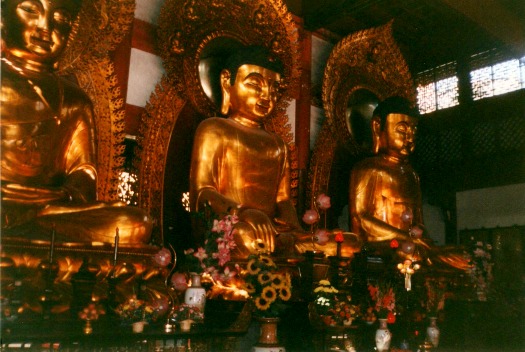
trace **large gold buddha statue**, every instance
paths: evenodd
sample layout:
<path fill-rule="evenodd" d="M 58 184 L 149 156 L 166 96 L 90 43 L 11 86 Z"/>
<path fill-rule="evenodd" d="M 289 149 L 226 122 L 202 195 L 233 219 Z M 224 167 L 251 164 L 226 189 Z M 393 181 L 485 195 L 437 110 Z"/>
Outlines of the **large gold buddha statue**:
<path fill-rule="evenodd" d="M 434 246 L 429 238 L 422 236 L 424 228 L 423 222 L 421 193 L 419 177 L 408 160 L 415 148 L 415 140 L 419 115 L 416 109 L 411 108 L 408 101 L 399 97 L 391 97 L 380 103 L 374 111 L 371 123 L 375 156 L 364 159 L 355 165 L 351 172 L 349 199 L 352 231 L 359 235 L 362 241 L 381 247 L 388 247 L 388 243 L 394 239 L 403 244 L 412 244 L 404 247 L 409 249 L 416 249 L 420 257 L 448 264 L 460 269 L 466 269 L 468 265 L 467 260 L 460 252 L 450 248 Z M 412 255 L 411 250 L 407 254 Z"/>
<path fill-rule="evenodd" d="M 50 227 L 56 227 L 56 240 L 66 242 L 99 242 L 112 243 L 118 227 L 121 244 L 148 243 L 153 222 L 139 209 L 125 206 L 119 202 L 109 204 L 96 201 L 96 182 L 97 175 L 95 125 L 91 100 L 78 86 L 56 74 L 56 63 L 66 48 L 73 25 L 81 6 L 81 1 L 61 0 L 9 0 L 2 3 L 2 43 L 0 108 L 1 120 L 1 200 L 2 236 L 29 239 L 49 239 Z"/>
<path fill-rule="evenodd" d="M 285 142 L 277 135 L 264 129 L 264 121 L 272 112 L 278 97 L 282 68 L 277 60 L 272 61 L 267 51 L 261 47 L 248 47 L 238 51 L 227 60 L 226 67 L 220 74 L 220 83 L 222 94 L 221 112 L 228 118 L 214 117 L 203 120 L 196 131 L 192 156 L 190 179 L 190 202 L 192 211 L 200 211 L 203 205 L 208 203 L 216 214 L 238 214 L 239 221 L 236 225 L 236 234 L 237 252 L 232 255 L 246 258 L 253 250 L 254 240 L 262 240 L 273 253 L 275 246 L 275 235 L 300 229 L 298 218 L 290 196 L 289 150 Z"/>

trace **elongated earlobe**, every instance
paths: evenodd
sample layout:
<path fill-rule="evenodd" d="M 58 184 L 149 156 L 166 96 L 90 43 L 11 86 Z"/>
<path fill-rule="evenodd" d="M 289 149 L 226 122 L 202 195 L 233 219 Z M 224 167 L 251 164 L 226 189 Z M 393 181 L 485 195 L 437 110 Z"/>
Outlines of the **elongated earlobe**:
<path fill-rule="evenodd" d="M 380 120 L 378 117 L 374 117 L 371 123 L 372 127 L 373 145 L 373 152 L 374 154 L 378 154 L 381 146 L 381 139 L 380 141 L 381 135 L 381 125 Z"/>
<path fill-rule="evenodd" d="M 230 84 L 231 75 L 229 71 L 227 70 L 223 70 L 220 75 L 221 90 L 222 94 L 221 112 L 223 115 L 227 115 L 229 111 L 230 103 L 230 94 L 231 82 Z"/>

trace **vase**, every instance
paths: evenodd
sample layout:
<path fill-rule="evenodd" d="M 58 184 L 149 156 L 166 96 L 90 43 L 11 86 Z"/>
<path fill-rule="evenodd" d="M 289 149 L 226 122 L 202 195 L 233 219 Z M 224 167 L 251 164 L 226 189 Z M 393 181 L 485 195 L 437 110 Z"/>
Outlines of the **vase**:
<path fill-rule="evenodd" d="M 427 341 L 431 343 L 433 347 L 437 348 L 439 344 L 440 333 L 440 329 L 437 325 L 437 318 L 435 317 L 429 317 L 430 323 L 430 324 L 427 328 L 426 332 L 427 334 Z"/>
<path fill-rule="evenodd" d="M 187 320 L 180 321 L 180 325 L 181 331 L 187 332 L 191 330 L 191 325 L 192 327 L 193 320 L 189 319 L 185 319 Z"/>
<path fill-rule="evenodd" d="M 194 306 L 200 309 L 201 312 L 204 313 L 204 311 L 206 300 L 206 291 L 201 285 L 201 275 L 199 274 L 192 273 L 191 286 L 186 289 L 184 302 L 188 305 Z"/>
<path fill-rule="evenodd" d="M 392 336 L 387 324 L 387 319 L 381 319 L 380 317 L 379 322 L 379 327 L 376 331 L 375 338 L 375 342 L 377 350 L 377 351 L 381 352 L 384 351 L 388 351 L 390 346 Z"/>
<path fill-rule="evenodd" d="M 280 320 L 279 318 L 258 318 L 260 325 L 260 333 L 258 341 L 252 348 L 252 352 L 285 352 L 285 348 L 279 345 L 277 330 L 278 324 Z"/>
<path fill-rule="evenodd" d="M 140 322 L 136 322 L 132 323 L 132 329 L 133 333 L 142 333 L 144 329 L 145 322 L 143 321 L 138 321 Z"/>

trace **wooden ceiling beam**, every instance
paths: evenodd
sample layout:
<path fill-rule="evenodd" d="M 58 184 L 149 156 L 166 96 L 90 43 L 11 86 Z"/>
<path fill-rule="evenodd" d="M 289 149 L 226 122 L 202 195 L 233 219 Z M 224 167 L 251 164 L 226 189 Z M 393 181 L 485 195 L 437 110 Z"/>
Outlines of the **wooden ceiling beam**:
<path fill-rule="evenodd" d="M 495 0 L 440 0 L 445 4 L 469 18 L 497 39 L 502 42 L 519 57 L 525 56 L 525 21 L 521 20 Z"/>

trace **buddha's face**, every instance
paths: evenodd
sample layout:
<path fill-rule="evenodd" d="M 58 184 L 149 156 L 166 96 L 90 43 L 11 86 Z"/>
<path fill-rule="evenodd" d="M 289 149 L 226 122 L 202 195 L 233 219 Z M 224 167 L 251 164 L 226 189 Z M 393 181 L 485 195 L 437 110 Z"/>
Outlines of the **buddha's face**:
<path fill-rule="evenodd" d="M 412 154 L 415 148 L 415 137 L 417 129 L 417 119 L 408 115 L 396 113 L 391 113 L 387 117 L 383 132 L 384 149 L 388 155 L 402 159 L 406 158 L 411 154 Z"/>
<path fill-rule="evenodd" d="M 2 18 L 3 22 L 3 39 L 7 50 L 15 56 L 25 60 L 47 63 L 56 61 L 65 48 L 71 31 L 73 22 L 77 16 L 80 6 L 80 1 L 66 0 L 9 0 Z"/>
<path fill-rule="evenodd" d="M 230 89 L 230 111 L 235 114 L 259 123 L 263 121 L 274 109 L 278 94 L 278 90 L 280 79 L 280 74 L 257 65 L 246 64 L 239 67 L 234 84 Z"/>

